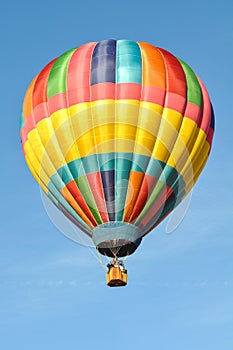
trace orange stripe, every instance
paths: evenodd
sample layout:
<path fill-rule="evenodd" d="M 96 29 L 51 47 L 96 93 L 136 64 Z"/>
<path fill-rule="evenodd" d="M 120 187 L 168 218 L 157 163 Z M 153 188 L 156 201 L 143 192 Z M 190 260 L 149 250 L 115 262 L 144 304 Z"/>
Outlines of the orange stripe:
<path fill-rule="evenodd" d="M 145 203 L 152 191 L 154 187 L 157 180 L 156 178 L 147 174 L 142 173 L 133 171 L 132 170 L 130 171 L 129 182 L 130 184 L 128 192 L 127 191 L 126 205 L 124 213 L 124 221 L 128 222 L 131 221 L 138 216 L 138 213 L 136 209 L 135 211 L 135 207 L 139 207 L 144 206 Z"/>
<path fill-rule="evenodd" d="M 142 42 L 138 42 L 138 44 L 141 50 L 142 56 L 142 64 L 143 74 L 142 72 L 143 80 L 142 85 L 145 86 L 151 86 L 159 88 L 163 90 L 166 90 L 166 70 L 163 57 L 156 47 L 150 44 Z"/>
<path fill-rule="evenodd" d="M 73 196 L 71 194 L 67 187 L 65 187 L 60 190 L 61 193 L 67 201 L 73 208 L 83 220 L 90 228 L 93 228 L 98 225 L 96 223 L 94 220 L 91 221 L 82 210 L 75 200 Z M 86 209 L 90 212 L 89 208 Z M 92 215 L 91 213 L 90 215 Z"/>
<path fill-rule="evenodd" d="M 143 173 L 132 171 L 130 171 L 129 181 L 130 187 L 129 185 L 128 190 L 126 198 L 126 205 L 124 211 L 124 216 L 123 221 L 128 222 L 130 218 L 132 212 L 134 208 L 135 203 L 137 199 L 141 184 L 143 180 L 143 178 L 145 174 Z"/>
<path fill-rule="evenodd" d="M 154 188 L 157 181 L 158 180 L 154 177 L 146 174 L 145 175 L 139 189 L 138 190 L 138 195 L 135 202 L 134 206 L 129 222 L 131 222 L 136 219 L 142 210 L 150 196 Z"/>
<path fill-rule="evenodd" d="M 24 98 L 23 107 L 23 114 L 24 120 L 33 113 L 32 94 L 33 96 L 34 86 L 38 77 L 39 73 L 31 82 L 27 90 Z"/>

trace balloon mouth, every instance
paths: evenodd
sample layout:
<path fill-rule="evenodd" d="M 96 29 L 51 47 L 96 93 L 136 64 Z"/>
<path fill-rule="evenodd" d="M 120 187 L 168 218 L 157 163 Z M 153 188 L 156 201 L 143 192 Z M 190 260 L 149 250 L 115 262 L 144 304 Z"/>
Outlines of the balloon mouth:
<path fill-rule="evenodd" d="M 122 222 L 108 222 L 97 227 L 93 230 L 92 239 L 96 247 L 101 254 L 110 257 L 122 257 L 130 255 L 137 249 L 141 242 L 140 232 L 138 228 L 134 225 Z"/>
<path fill-rule="evenodd" d="M 140 244 L 142 239 L 141 238 L 134 242 L 132 242 L 120 239 L 108 241 L 105 241 L 98 245 L 96 247 L 101 254 L 110 257 L 124 257 L 133 254 Z"/>

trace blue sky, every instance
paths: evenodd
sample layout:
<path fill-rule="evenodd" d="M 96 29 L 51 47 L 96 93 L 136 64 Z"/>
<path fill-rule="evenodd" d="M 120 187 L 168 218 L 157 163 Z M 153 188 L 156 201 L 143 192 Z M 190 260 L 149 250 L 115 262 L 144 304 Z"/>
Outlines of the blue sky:
<path fill-rule="evenodd" d="M 151 348 L 180 350 L 233 349 L 233 243 L 232 226 L 233 222 L 232 187 L 232 140 L 233 118 L 232 80 L 233 32 L 232 23 L 233 3 L 229 0 L 219 2 L 207 1 L 126 1 L 42 1 L 38 2 L 26 1 L 13 1 L 3 3 L 1 13 L 1 115 L 1 189 L 0 280 L 0 348 L 7 350 L 89 349 L 118 349 L 122 346 L 127 349 Z M 127 288 L 110 289 L 104 285 L 105 275 L 93 251 L 76 244 L 62 236 L 51 223 L 42 205 L 38 187 L 25 165 L 19 139 L 19 119 L 24 93 L 32 77 L 39 72 L 46 63 L 66 50 L 89 41 L 96 41 L 110 38 L 140 40 L 165 48 L 184 60 L 197 72 L 208 88 L 214 107 L 216 118 L 216 132 L 212 151 L 209 161 L 194 190 L 188 212 L 178 229 L 168 236 L 165 232 L 167 221 L 144 240 L 138 252 L 128 259 L 129 281 Z"/>

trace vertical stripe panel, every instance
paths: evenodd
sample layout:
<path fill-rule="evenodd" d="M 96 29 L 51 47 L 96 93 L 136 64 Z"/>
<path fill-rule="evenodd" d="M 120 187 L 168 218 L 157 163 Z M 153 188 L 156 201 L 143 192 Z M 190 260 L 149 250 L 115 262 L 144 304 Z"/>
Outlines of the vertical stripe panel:
<path fill-rule="evenodd" d="M 96 44 L 95 42 L 92 43 L 88 43 L 82 46 L 75 51 L 72 56 L 69 63 L 67 75 L 67 97 L 69 106 L 80 103 L 85 102 L 90 102 L 90 70 L 92 53 Z"/>
<path fill-rule="evenodd" d="M 72 49 L 68 51 L 67 51 L 56 60 L 51 70 L 48 81 L 47 94 L 49 99 L 53 96 L 57 94 L 65 93 L 67 89 L 66 83 L 67 75 L 67 70 L 70 59 L 72 55 L 76 49 Z"/>
<path fill-rule="evenodd" d="M 142 85 L 142 64 L 141 51 L 139 45 L 135 42 L 127 40 L 119 40 L 117 43 L 116 78 L 117 88 L 117 99 L 122 100 L 127 96 L 129 90 L 134 91 L 134 99 L 139 101 L 139 103 L 131 105 L 129 101 L 122 101 L 116 105 L 116 151 L 120 148 L 124 148 L 124 139 L 131 139 L 130 146 L 126 149 L 127 155 L 126 159 L 117 157 L 116 160 L 116 169 L 115 178 L 116 186 L 115 190 L 116 202 L 116 219 L 120 221 L 123 219 L 124 210 L 127 192 L 130 169 L 131 169 L 135 141 L 137 129 L 137 119 L 139 114 Z"/>
<path fill-rule="evenodd" d="M 116 79 L 116 84 L 125 83 L 133 83 L 142 84 L 142 71 L 141 52 L 139 47 L 137 43 L 133 41 L 125 40 L 117 40 L 117 56 Z"/>
<path fill-rule="evenodd" d="M 106 40 L 97 44 L 94 49 L 92 56 L 91 67 L 91 85 L 100 83 L 107 82 L 115 83 L 115 71 L 116 49 L 116 40 Z"/>
<path fill-rule="evenodd" d="M 91 90 L 91 101 L 93 101 L 100 96 L 105 97 L 106 99 L 103 89 L 111 90 L 111 94 L 112 98 L 115 98 L 115 77 L 116 55 L 116 40 L 107 40 L 98 43 L 94 48 L 91 61 L 91 74 L 90 78 Z M 98 149 L 96 146 L 97 162 L 100 164 L 100 161 L 97 155 L 102 153 L 107 149 L 114 157 L 109 161 L 115 163 L 115 108 L 114 104 L 109 104 L 107 108 L 107 115 L 103 114 L 103 110 L 101 105 L 96 106 L 92 104 L 91 110 L 94 132 L 93 131 L 95 143 L 98 145 Z M 115 218 L 115 169 L 108 170 L 108 161 L 99 166 L 100 172 L 100 176 L 108 214 L 109 220 L 114 222 Z M 107 133 L 109 140 L 106 145 L 105 136 Z"/>

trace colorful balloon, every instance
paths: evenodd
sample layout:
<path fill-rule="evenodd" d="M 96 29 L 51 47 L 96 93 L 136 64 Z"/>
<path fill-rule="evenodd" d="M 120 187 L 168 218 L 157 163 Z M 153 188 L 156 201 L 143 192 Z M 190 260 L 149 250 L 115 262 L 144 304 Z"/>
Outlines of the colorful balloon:
<path fill-rule="evenodd" d="M 165 50 L 146 43 L 126 40 L 106 40 L 101 42 L 92 42 L 66 52 L 49 63 L 32 81 L 25 95 L 21 120 L 21 138 L 26 161 L 33 175 L 47 195 L 60 210 L 65 215 L 86 234 L 91 237 L 100 253 L 117 258 L 133 253 L 145 235 L 156 227 L 187 195 L 199 176 L 207 160 L 210 151 L 214 129 L 214 114 L 206 88 L 188 65 Z"/>

